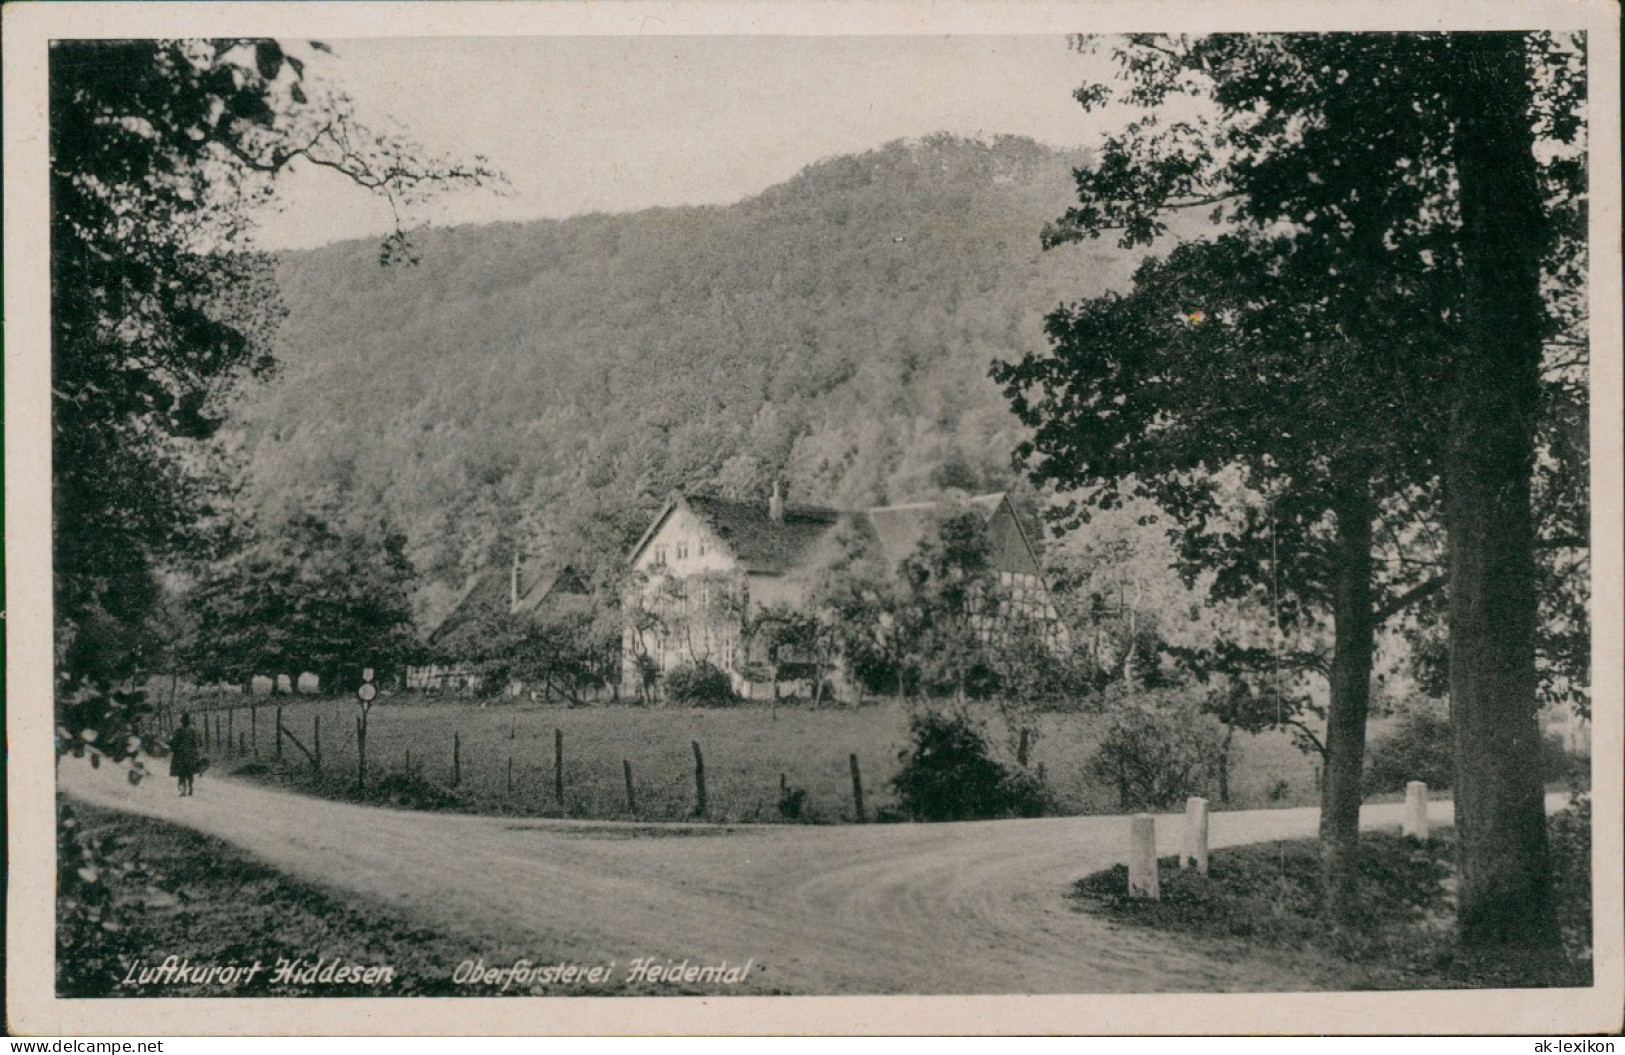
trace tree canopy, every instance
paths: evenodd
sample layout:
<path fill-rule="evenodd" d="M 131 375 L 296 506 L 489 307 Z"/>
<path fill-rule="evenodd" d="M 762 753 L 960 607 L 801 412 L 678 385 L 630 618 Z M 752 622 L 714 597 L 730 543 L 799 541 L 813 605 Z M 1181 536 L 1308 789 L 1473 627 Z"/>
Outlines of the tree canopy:
<path fill-rule="evenodd" d="M 1575 275 L 1574 220 L 1580 198 L 1583 54 L 1577 42 L 1520 34 L 1304 34 L 1196 37 L 1130 36 L 1115 47 L 1131 102 L 1149 111 L 1103 145 L 1096 165 L 1076 170 L 1079 202 L 1045 233 L 1050 245 L 1120 230 L 1123 245 L 1142 244 L 1163 231 L 1168 211 L 1206 206 L 1232 233 L 1141 270 L 1135 301 L 1096 301 L 1050 316 L 1055 354 L 999 369 L 1015 407 L 1040 432 L 1026 450 L 1041 480 L 1094 487 L 1109 504 L 1118 480 L 1153 491 L 1187 523 L 1185 551 L 1256 579 L 1258 546 L 1243 533 L 1211 537 L 1204 471 L 1237 461 L 1272 498 L 1271 545 L 1284 525 L 1305 540 L 1328 511 L 1334 514 L 1338 557 L 1322 576 L 1311 565 L 1296 585 L 1332 599 L 1338 628 L 1331 737 L 1343 734 L 1359 757 L 1371 651 L 1372 596 L 1372 521 L 1384 500 L 1431 501 L 1437 477 L 1448 538 L 1452 685 L 1463 808 L 1463 936 L 1473 943 L 1551 942 L 1556 932 L 1542 913 L 1544 850 L 1533 742 L 1534 553 L 1529 500 L 1542 342 L 1558 328 L 1541 276 Z M 1359 793 L 1357 764 L 1328 775 L 1328 815 L 1335 785 L 1349 783 L 1339 811 L 1353 817 Z M 1197 100 L 1198 116 L 1167 118 L 1163 104 L 1180 95 Z M 1088 84 L 1076 94 L 1087 108 L 1112 98 L 1110 87 Z M 1509 890 L 1527 895 L 1536 912 L 1518 908 Z M 1337 712 L 1338 684 L 1353 706 Z"/>
<path fill-rule="evenodd" d="M 92 690 L 138 671 L 143 659 L 135 649 L 75 651 L 76 634 L 87 625 L 123 626 L 128 641 L 159 599 L 155 573 L 161 562 L 195 542 L 192 526 L 209 518 L 208 503 L 219 487 L 213 436 L 238 385 L 273 371 L 273 331 L 283 314 L 269 262 L 248 241 L 251 207 L 272 197 L 275 177 L 295 163 L 331 168 L 406 210 L 419 196 L 447 183 L 479 183 L 494 177 L 483 165 L 419 159 L 404 138 L 371 131 L 357 119 L 349 100 L 316 75 L 326 45 L 291 46 L 268 39 L 57 41 L 49 61 L 52 329 L 53 524 L 57 639 L 68 694 Z M 403 231 L 383 247 L 386 259 L 411 255 Z"/>
<path fill-rule="evenodd" d="M 397 672 L 417 648 L 411 615 L 412 569 L 404 554 L 404 538 L 381 523 L 354 525 L 337 521 L 334 511 L 316 506 L 279 524 L 241 526 L 238 540 L 222 556 L 203 564 L 187 595 L 191 631 L 181 653 L 185 665 L 199 680 L 245 683 L 254 675 L 286 675 L 294 683 L 302 672 L 316 672 L 329 689 L 364 666 Z"/>

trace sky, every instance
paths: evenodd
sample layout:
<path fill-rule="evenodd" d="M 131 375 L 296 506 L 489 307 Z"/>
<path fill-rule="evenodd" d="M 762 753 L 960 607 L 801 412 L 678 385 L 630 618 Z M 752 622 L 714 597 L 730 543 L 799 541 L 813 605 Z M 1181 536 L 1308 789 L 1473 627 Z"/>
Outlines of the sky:
<path fill-rule="evenodd" d="M 943 131 L 969 136 L 1020 134 L 1059 148 L 1089 145 L 1091 123 L 1070 93 L 1085 79 L 1105 73 L 1105 59 L 1072 52 L 1064 35 L 1037 36 L 826 36 L 507 37 L 328 41 L 335 53 L 323 74 L 350 94 L 362 118 L 391 120 L 431 153 L 485 158 L 510 180 L 502 194 L 479 190 L 447 195 L 419 216 L 440 224 L 560 218 L 596 211 L 625 212 L 656 206 L 729 203 L 753 195 L 823 158 L 865 151 L 892 140 Z M 269 248 L 298 248 L 388 232 L 392 222 L 388 206 L 331 174 L 306 167 L 283 180 L 274 209 L 260 216 L 259 242 Z"/>

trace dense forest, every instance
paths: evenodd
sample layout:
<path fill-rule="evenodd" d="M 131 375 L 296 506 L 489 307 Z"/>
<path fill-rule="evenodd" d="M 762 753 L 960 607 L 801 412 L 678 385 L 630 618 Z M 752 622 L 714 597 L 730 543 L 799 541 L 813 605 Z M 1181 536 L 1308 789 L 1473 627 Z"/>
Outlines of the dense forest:
<path fill-rule="evenodd" d="M 284 256 L 277 274 L 288 312 L 275 350 L 282 368 L 236 411 L 247 499 L 274 520 L 316 504 L 399 530 L 419 579 L 417 621 L 430 626 L 473 571 L 521 551 L 606 572 L 672 489 L 706 490 L 735 497 L 764 496 L 775 475 L 788 483 L 790 500 L 850 507 L 964 490 L 1020 487 L 1009 459 L 1021 428 L 988 375 L 989 363 L 1043 344 L 1043 316 L 1058 303 L 1126 285 L 1139 255 L 1101 243 L 1042 252 L 1038 233 L 1068 202 L 1078 157 L 1010 136 L 982 142 L 939 136 L 821 162 L 756 197 L 736 204 L 430 231 L 416 237 L 417 267 L 379 267 L 376 243 L 350 242 Z"/>

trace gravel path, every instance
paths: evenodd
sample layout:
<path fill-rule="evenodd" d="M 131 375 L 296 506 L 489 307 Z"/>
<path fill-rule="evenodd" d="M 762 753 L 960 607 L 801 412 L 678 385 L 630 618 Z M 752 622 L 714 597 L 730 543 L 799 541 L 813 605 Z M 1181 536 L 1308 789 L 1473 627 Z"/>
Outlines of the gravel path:
<path fill-rule="evenodd" d="M 534 944 L 536 961 L 630 962 L 633 957 L 756 964 L 747 984 L 718 991 L 811 994 L 1288 991 L 1337 987 L 1335 979 L 1306 977 L 1260 963 L 1231 961 L 1185 948 L 1168 935 L 1119 927 L 1074 909 L 1065 894 L 1076 879 L 1125 859 L 1127 820 L 1101 816 L 932 825 L 816 826 L 695 826 L 557 821 L 397 811 L 316 799 L 214 775 L 200 781 L 197 795 L 182 799 L 167 778 L 131 786 L 115 766 L 95 770 L 70 758 L 58 769 L 62 789 L 89 802 L 173 822 L 230 842 L 285 872 L 329 889 L 372 899 L 426 926 L 470 939 L 470 957 L 479 955 L 481 939 Z M 1215 847 L 1313 834 L 1317 809 L 1213 813 L 1209 841 Z M 1401 805 L 1368 806 L 1361 815 L 1365 827 L 1396 826 Z M 1180 819 L 1158 818 L 1159 853 L 1177 852 Z M 1451 819 L 1451 803 L 1434 802 L 1430 811 L 1435 824 Z"/>

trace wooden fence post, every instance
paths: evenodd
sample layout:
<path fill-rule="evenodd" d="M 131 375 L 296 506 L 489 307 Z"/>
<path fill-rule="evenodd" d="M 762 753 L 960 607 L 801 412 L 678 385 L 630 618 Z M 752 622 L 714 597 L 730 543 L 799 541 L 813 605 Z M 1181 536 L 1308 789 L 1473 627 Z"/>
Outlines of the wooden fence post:
<path fill-rule="evenodd" d="M 366 774 L 366 746 L 367 730 L 364 716 L 358 714 L 356 718 L 356 725 L 358 764 L 358 788 L 365 790 Z"/>
<path fill-rule="evenodd" d="M 625 783 L 626 801 L 628 813 L 635 815 L 636 809 L 632 768 L 629 760 L 623 760 L 623 768 Z"/>
<path fill-rule="evenodd" d="M 555 798 L 560 811 L 564 809 L 563 742 L 562 729 L 555 728 Z"/>
<path fill-rule="evenodd" d="M 461 778 L 461 767 L 460 734 L 454 730 L 453 773 L 453 786 L 460 786 Z"/>
<path fill-rule="evenodd" d="M 513 759 L 511 755 L 507 759 L 505 786 L 506 794 L 511 797 L 513 792 Z"/>
<path fill-rule="evenodd" d="M 411 761 L 411 756 L 410 747 L 405 748 L 404 767 L 404 773 L 409 779 L 412 770 Z"/>
<path fill-rule="evenodd" d="M 700 745 L 697 740 L 691 742 L 695 763 L 696 809 L 695 815 L 703 818 L 707 811 L 707 797 L 704 762 Z"/>
<path fill-rule="evenodd" d="M 321 757 L 320 714 L 313 715 L 313 768 L 319 774 L 322 768 Z"/>
<path fill-rule="evenodd" d="M 1020 731 L 1017 758 L 1018 764 L 1024 768 L 1028 765 L 1029 755 L 1029 730 L 1024 727 Z"/>
<path fill-rule="evenodd" d="M 860 770 L 856 753 L 850 753 L 849 762 L 856 819 L 862 824 L 866 819 Z"/>
<path fill-rule="evenodd" d="M 276 707 L 275 718 L 275 757 L 280 761 L 283 756 L 283 709 L 280 705 Z"/>
<path fill-rule="evenodd" d="M 247 744 L 247 732 L 238 732 L 238 757 L 246 757 L 248 753 Z"/>
<path fill-rule="evenodd" d="M 226 737 L 227 753 L 230 754 L 237 741 L 234 728 L 234 722 L 235 708 L 228 708 L 227 715 L 227 728 Z"/>
<path fill-rule="evenodd" d="M 254 757 L 258 758 L 257 733 L 257 706 L 250 706 L 250 737 L 251 751 Z"/>
<path fill-rule="evenodd" d="M 202 714 L 203 738 L 203 746 L 206 754 L 212 751 L 211 721 L 212 715 L 205 710 Z"/>

